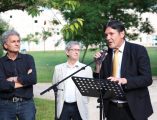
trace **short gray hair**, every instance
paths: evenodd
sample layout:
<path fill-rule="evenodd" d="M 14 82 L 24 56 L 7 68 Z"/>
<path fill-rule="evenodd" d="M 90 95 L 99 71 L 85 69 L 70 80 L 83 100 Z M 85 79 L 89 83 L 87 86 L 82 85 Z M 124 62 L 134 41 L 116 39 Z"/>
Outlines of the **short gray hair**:
<path fill-rule="evenodd" d="M 81 48 L 81 44 L 77 41 L 71 41 L 67 43 L 65 49 L 65 51 L 69 50 L 73 45 L 79 45 Z"/>
<path fill-rule="evenodd" d="M 1 43 L 4 49 L 5 49 L 4 46 L 4 45 L 7 41 L 9 36 L 15 35 L 19 37 L 20 41 L 21 40 L 20 35 L 18 32 L 13 29 L 11 30 L 9 30 L 3 33 L 1 39 Z"/>

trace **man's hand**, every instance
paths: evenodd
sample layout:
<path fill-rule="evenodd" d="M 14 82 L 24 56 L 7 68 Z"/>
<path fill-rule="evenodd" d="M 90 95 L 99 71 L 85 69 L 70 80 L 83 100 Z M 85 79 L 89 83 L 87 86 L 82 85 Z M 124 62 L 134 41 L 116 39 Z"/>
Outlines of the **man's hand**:
<path fill-rule="evenodd" d="M 28 74 L 32 73 L 32 69 L 29 69 L 27 73 Z"/>
<path fill-rule="evenodd" d="M 11 77 L 7 78 L 7 81 L 14 82 L 16 83 L 17 81 L 18 83 L 17 76 L 13 77 Z"/>
<path fill-rule="evenodd" d="M 97 52 L 94 56 L 96 66 L 95 71 L 97 73 L 101 72 L 100 71 L 101 67 L 102 63 L 101 65 L 100 61 L 96 60 L 101 57 L 101 53 L 99 52 Z"/>
<path fill-rule="evenodd" d="M 15 88 L 20 88 L 24 86 L 20 83 L 18 82 L 16 83 L 15 84 Z"/>
<path fill-rule="evenodd" d="M 112 77 L 113 76 L 106 78 L 111 81 L 116 82 L 121 85 L 121 84 L 124 85 L 122 84 L 127 84 L 127 79 L 125 78 L 120 78 Z"/>
<path fill-rule="evenodd" d="M 7 81 L 14 82 L 15 84 L 15 88 L 20 88 L 24 86 L 17 80 L 17 76 L 15 77 L 11 77 L 7 78 Z"/>
<path fill-rule="evenodd" d="M 19 88 L 24 86 L 18 81 L 18 77 L 16 76 L 14 77 L 10 77 L 6 79 L 8 81 L 16 83 L 15 84 L 15 88 Z M 29 69 L 27 73 L 28 74 L 32 73 L 32 69 Z"/>

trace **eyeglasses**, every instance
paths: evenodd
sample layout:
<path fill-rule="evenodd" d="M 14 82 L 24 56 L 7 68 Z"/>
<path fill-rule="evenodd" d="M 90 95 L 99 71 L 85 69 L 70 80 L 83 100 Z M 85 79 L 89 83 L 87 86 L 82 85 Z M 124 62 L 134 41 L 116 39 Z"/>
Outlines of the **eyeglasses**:
<path fill-rule="evenodd" d="M 75 51 L 80 52 L 82 50 L 78 49 L 68 49 L 74 52 Z"/>

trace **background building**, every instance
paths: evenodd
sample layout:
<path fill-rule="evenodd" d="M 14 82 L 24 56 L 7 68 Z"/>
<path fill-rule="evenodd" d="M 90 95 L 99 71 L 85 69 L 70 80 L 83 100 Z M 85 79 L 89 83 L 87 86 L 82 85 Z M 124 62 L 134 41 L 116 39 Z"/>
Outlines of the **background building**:
<path fill-rule="evenodd" d="M 30 15 L 28 15 L 26 11 L 18 10 L 13 10 L 7 11 L 3 13 L 0 13 L 0 17 L 6 21 L 10 26 L 12 28 L 13 28 L 20 33 L 22 39 L 23 38 L 27 37 L 28 34 L 42 33 L 43 30 L 50 30 L 48 31 L 52 32 L 52 36 L 47 38 L 45 41 L 45 50 L 60 50 L 64 49 L 65 44 L 62 38 L 62 34 L 60 32 L 61 29 L 65 23 L 65 22 L 61 14 L 58 10 L 52 9 L 43 9 L 39 16 L 35 17 L 33 17 Z M 21 47 L 21 49 L 24 49 L 34 51 L 43 50 L 44 48 L 44 42 L 42 38 L 40 36 L 38 44 L 31 42 L 29 46 L 27 42 L 22 42 Z M 54 24 L 53 26 L 52 21 L 55 20 L 59 22 L 61 24 L 55 25 Z M 56 48 L 55 45 L 58 41 L 60 43 Z"/>
<path fill-rule="evenodd" d="M 45 43 L 44 40 L 40 37 L 38 37 L 39 41 L 38 44 L 31 42 L 29 45 L 28 42 L 22 42 L 21 46 L 21 50 L 22 49 L 33 51 L 50 50 L 63 50 L 65 46 L 65 44 L 61 33 L 60 32 L 60 31 L 65 24 L 66 23 L 64 19 L 59 11 L 54 9 L 46 9 L 44 8 L 40 14 L 39 16 L 35 17 L 28 15 L 26 11 L 18 10 L 13 10 L 7 11 L 3 13 L 0 13 L 0 17 L 9 23 L 10 27 L 13 28 L 19 32 L 22 38 L 24 38 L 29 34 L 42 33 L 43 30 L 47 30 L 51 31 L 52 35 L 45 40 Z M 154 33 L 148 34 L 140 33 L 139 37 L 136 41 L 130 41 L 133 42 L 146 46 L 157 46 L 157 37 L 157 21 L 156 23 L 157 18 L 157 14 L 149 13 L 144 13 L 146 14 L 142 14 L 142 16 L 143 20 L 148 19 L 152 25 L 155 31 Z M 57 25 L 52 23 L 53 20 L 55 20 L 59 22 L 59 24 Z M 55 45 L 59 42 L 58 46 Z M 45 48 L 44 46 L 45 44 Z"/>

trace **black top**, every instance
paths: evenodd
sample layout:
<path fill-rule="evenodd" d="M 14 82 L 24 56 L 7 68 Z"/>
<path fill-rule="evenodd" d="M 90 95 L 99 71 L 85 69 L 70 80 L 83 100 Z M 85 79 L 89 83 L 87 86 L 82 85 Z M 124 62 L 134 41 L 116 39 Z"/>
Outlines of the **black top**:
<path fill-rule="evenodd" d="M 24 98 L 29 99 L 33 97 L 33 85 L 36 84 L 37 80 L 36 73 L 35 64 L 34 60 L 32 56 L 27 54 L 23 54 L 19 53 L 17 57 L 14 61 L 8 58 L 7 55 L 4 56 L 0 58 L 0 98 L 4 99 L 8 99 L 15 96 Z M 13 76 L 18 76 L 18 81 L 23 84 L 23 87 L 21 88 L 14 88 L 15 84 L 14 82 L 7 81 L 6 79 L 10 77 L 15 77 Z M 29 75 L 28 73 L 28 70 L 31 69 L 32 69 L 32 71 Z"/>

